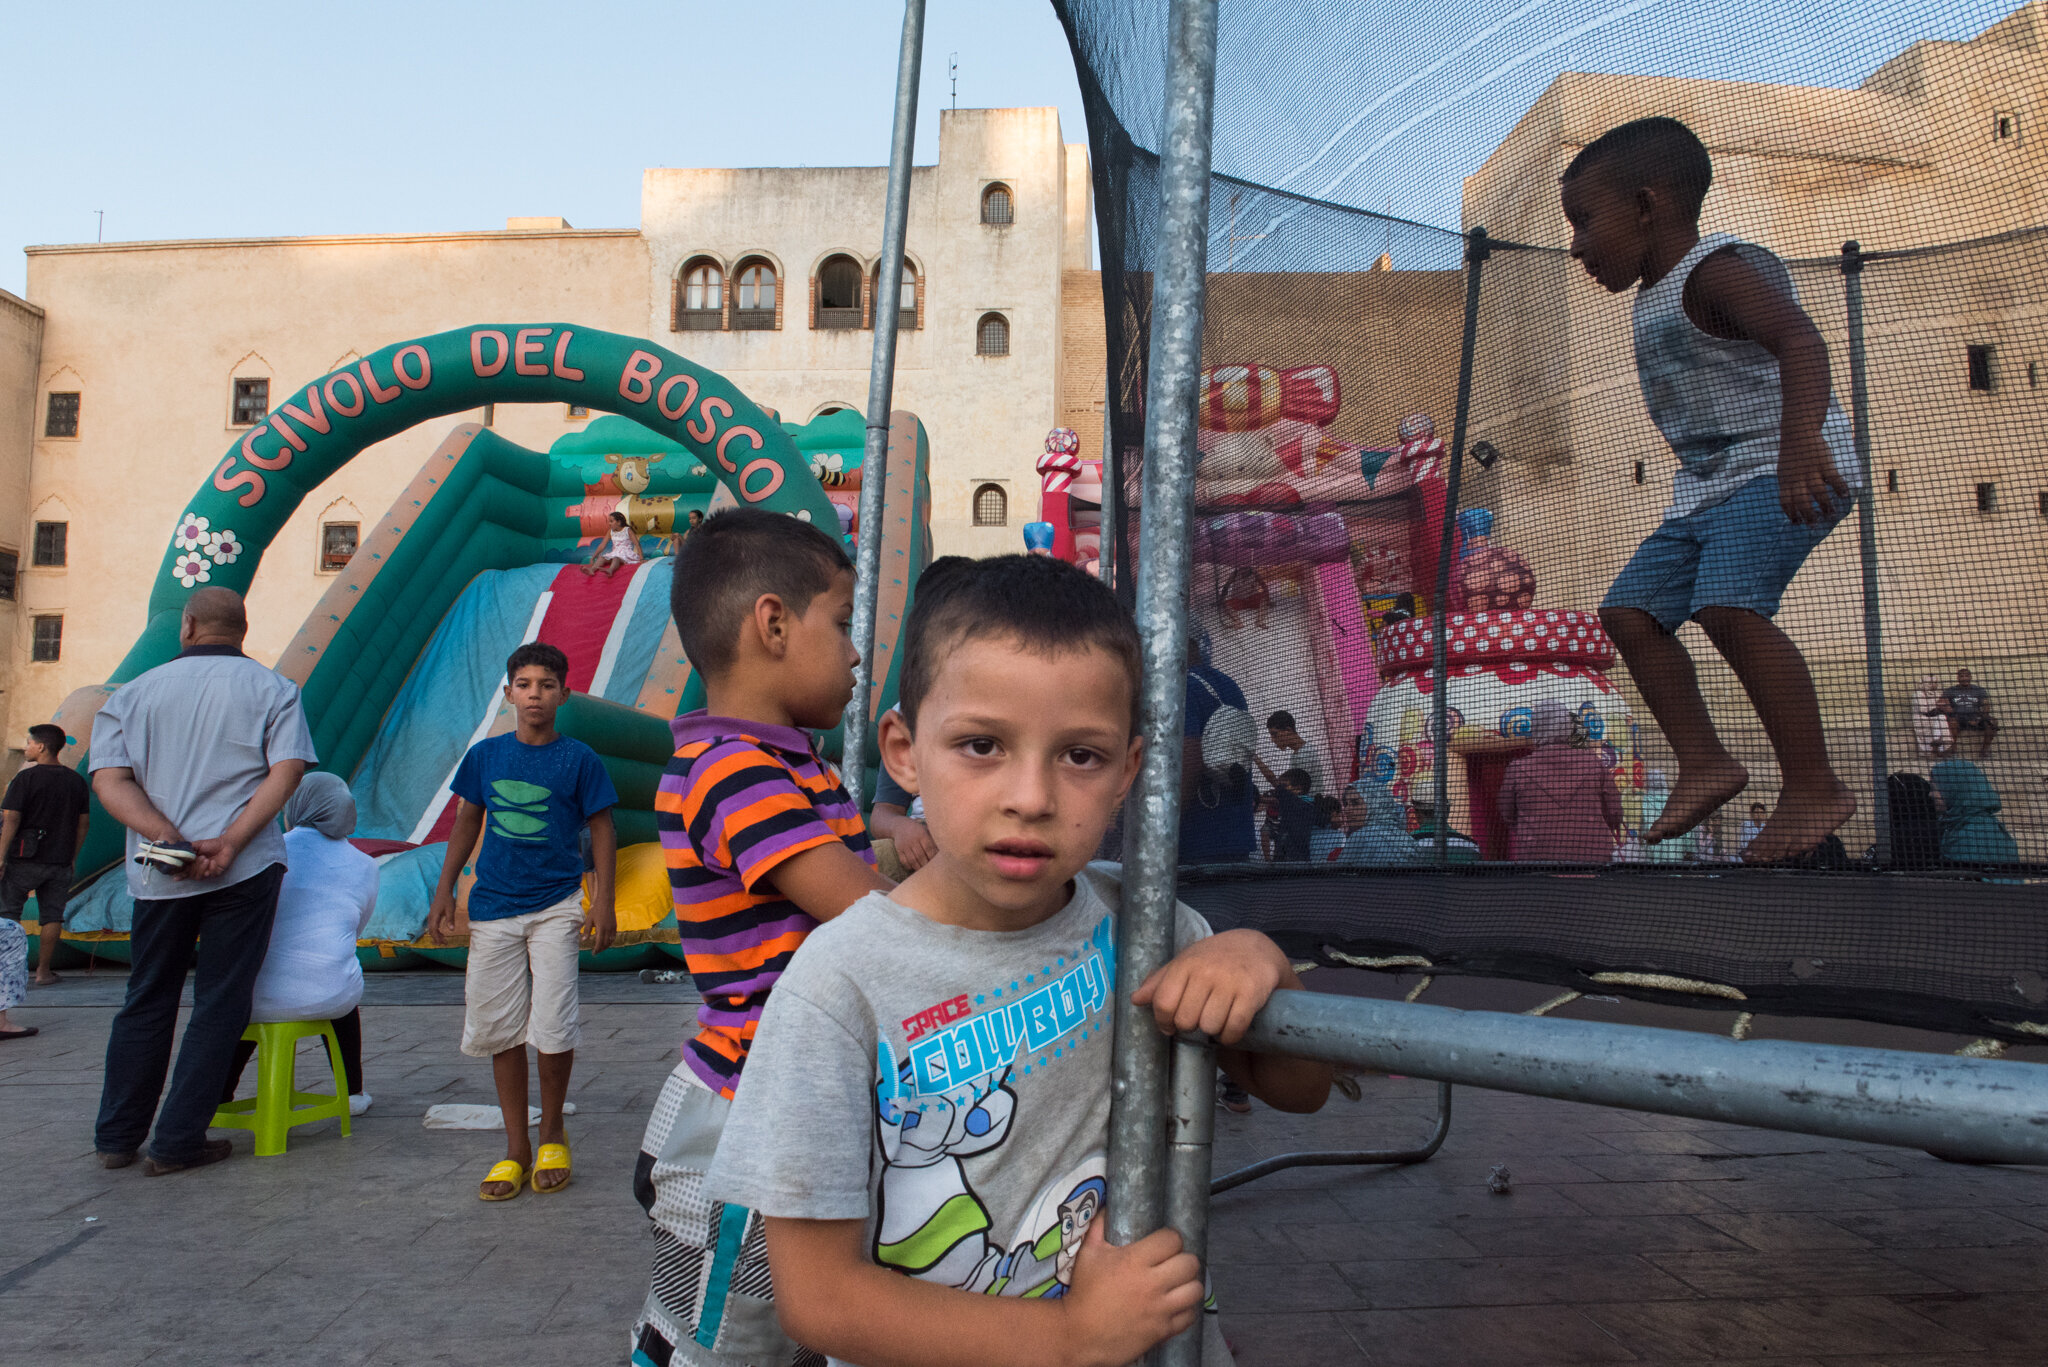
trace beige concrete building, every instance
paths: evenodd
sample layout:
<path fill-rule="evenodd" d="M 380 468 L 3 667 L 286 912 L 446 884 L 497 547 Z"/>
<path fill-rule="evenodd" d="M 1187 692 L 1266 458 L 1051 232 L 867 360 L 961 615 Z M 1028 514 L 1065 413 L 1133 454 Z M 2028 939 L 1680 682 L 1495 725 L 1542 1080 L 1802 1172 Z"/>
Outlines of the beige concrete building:
<path fill-rule="evenodd" d="M 0 643 L 0 717 L 7 716 L 18 678 L 35 649 L 32 608 L 24 612 L 25 587 L 22 570 L 34 559 L 34 531 L 27 518 L 31 480 L 31 434 L 36 405 L 43 324 L 43 311 L 7 291 L 0 291 Z M 21 744 L 15 736 L 0 745 L 0 749 Z M 24 727 L 39 719 L 31 717 L 20 724 Z"/>
<path fill-rule="evenodd" d="M 796 421 L 836 407 L 865 408 L 885 169 L 648 170 L 638 229 L 578 231 L 559 218 L 513 218 L 502 232 L 94 244 L 29 248 L 27 302 L 0 295 L 0 550 L 19 557 L 14 596 L 0 599 L 0 714 L 12 747 L 74 687 L 104 679 L 138 635 L 160 549 L 191 493 L 274 397 L 390 342 L 481 321 L 562 320 L 653 339 L 731 377 L 750 397 Z M 984 554 L 1021 547 L 1019 527 L 1037 514 L 1036 458 L 1060 408 L 1067 289 L 1093 290 L 1096 379 L 1079 381 L 1100 402 L 1100 309 L 1090 253 L 1090 182 L 1085 148 L 1065 143 L 1055 109 L 944 110 L 936 164 L 913 172 L 906 301 L 894 400 L 922 417 L 931 438 L 934 537 L 939 551 Z M 268 552 L 251 592 L 251 654 L 274 659 L 316 601 L 360 524 L 387 508 L 458 416 L 373 446 L 311 494 Z M 559 405 L 500 405 L 486 417 L 508 438 L 541 450 L 585 419 Z M 38 526 L 65 547 L 33 564 Z"/>

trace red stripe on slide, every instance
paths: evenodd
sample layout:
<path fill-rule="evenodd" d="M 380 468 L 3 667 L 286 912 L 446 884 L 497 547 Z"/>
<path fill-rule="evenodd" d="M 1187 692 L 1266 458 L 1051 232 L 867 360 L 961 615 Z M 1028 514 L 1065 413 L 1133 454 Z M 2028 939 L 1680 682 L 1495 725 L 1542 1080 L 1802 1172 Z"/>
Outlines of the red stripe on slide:
<path fill-rule="evenodd" d="M 569 659 L 568 689 L 586 692 L 593 678 L 607 639 L 637 565 L 623 567 L 611 576 L 585 574 L 580 566 L 570 565 L 562 567 L 552 584 L 553 597 L 541 623 L 536 640 L 559 647 Z"/>

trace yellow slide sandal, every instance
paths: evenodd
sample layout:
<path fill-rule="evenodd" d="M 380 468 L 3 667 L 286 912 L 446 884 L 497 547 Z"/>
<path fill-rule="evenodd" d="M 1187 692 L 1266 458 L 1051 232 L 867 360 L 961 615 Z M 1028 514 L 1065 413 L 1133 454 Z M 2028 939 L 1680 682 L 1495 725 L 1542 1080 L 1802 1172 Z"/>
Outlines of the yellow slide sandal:
<path fill-rule="evenodd" d="M 518 1195 L 526 1179 L 526 1171 L 517 1160 L 505 1159 L 494 1164 L 479 1188 L 478 1195 L 481 1200 L 492 1202 L 510 1200 Z M 511 1190 L 502 1194 L 492 1194 L 483 1189 L 493 1183 L 510 1183 Z"/>
<path fill-rule="evenodd" d="M 540 1146 L 533 1171 L 536 1179 L 543 1172 L 560 1171 L 564 1176 L 558 1184 L 550 1186 L 540 1184 L 537 1179 L 533 1184 L 533 1190 L 538 1194 L 550 1194 L 561 1190 L 570 1184 L 571 1154 L 568 1146 L 563 1143 L 548 1143 Z"/>

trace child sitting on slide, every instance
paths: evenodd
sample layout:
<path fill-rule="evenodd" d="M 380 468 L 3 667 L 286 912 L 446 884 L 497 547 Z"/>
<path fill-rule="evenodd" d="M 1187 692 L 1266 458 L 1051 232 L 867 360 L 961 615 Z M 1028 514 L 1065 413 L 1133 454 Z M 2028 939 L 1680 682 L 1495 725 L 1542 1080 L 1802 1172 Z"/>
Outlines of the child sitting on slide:
<path fill-rule="evenodd" d="M 1637 285 L 1632 326 L 1638 378 L 1649 414 L 1680 462 L 1665 518 L 1617 577 L 1601 609 L 1601 619 L 1680 761 L 1679 780 L 1645 839 L 1649 844 L 1684 835 L 1745 788 L 1750 775 L 1718 738 L 1678 628 L 1695 620 L 1741 679 L 1775 751 L 1783 779 L 1778 806 L 1744 854 L 1748 862 L 1775 863 L 1814 849 L 1856 811 L 1855 798 L 1830 767 L 1813 679 L 1797 647 L 1772 621 L 1784 591 L 1807 557 L 1847 513 L 1856 495 L 1849 426 L 1831 396 L 1827 345 L 1798 300 L 1785 266 L 1771 252 L 1723 233 L 1700 237 L 1698 220 L 1713 170 L 1705 145 L 1676 119 L 1650 118 L 1616 127 L 1584 148 L 1562 178 L 1562 207 L 1572 229 L 1571 252 L 1600 286 L 1615 294 Z"/>
<path fill-rule="evenodd" d="M 601 571 L 610 579 L 620 567 L 638 566 L 643 560 L 637 536 L 631 530 L 624 514 L 614 510 L 610 515 L 610 528 L 607 539 L 599 542 L 583 571 L 587 578 Z"/>

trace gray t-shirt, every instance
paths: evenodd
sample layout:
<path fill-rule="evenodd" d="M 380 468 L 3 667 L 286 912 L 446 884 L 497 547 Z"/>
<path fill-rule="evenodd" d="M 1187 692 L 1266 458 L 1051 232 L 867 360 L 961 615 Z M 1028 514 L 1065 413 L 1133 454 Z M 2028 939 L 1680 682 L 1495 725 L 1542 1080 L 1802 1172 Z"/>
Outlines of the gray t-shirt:
<path fill-rule="evenodd" d="M 1717 251 L 1729 249 L 1797 304 L 1797 291 L 1784 264 L 1768 250 L 1724 233 L 1707 235 L 1655 284 L 1639 290 L 1632 310 L 1633 337 L 1639 384 L 1649 415 L 1679 459 L 1666 518 L 1681 518 L 1728 500 L 1748 482 L 1777 470 L 1782 402 L 1778 359 L 1756 342 L 1718 338 L 1694 325 L 1684 307 L 1684 289 L 1694 269 Z M 1865 483 L 1854 451 L 1849 423 L 1832 396 L 1820 432 L 1838 472 L 1859 490 Z"/>
<path fill-rule="evenodd" d="M 89 768 L 129 768 L 153 804 L 188 841 L 217 838 L 233 823 L 277 762 L 298 759 L 313 764 L 317 757 L 301 707 L 299 686 L 231 648 L 201 646 L 144 673 L 113 692 L 94 719 Z M 128 831 L 126 867 L 129 893 L 138 900 L 168 900 L 193 896 L 234 885 L 286 861 L 282 830 L 274 821 L 258 832 L 223 876 L 207 880 L 177 880 L 133 862 L 142 838 Z"/>
<path fill-rule="evenodd" d="M 866 1247 L 875 1262 L 927 1281 L 983 1294 L 1054 1298 L 1065 1294 L 1081 1238 L 1105 1205 L 1120 869 L 1097 863 L 1079 873 L 1069 904 L 1039 926 L 1016 932 L 979 931 L 936 923 L 876 892 L 810 934 L 770 997 L 709 1176 L 708 1194 L 776 1218 L 867 1221 Z M 1212 1314 L 1205 1317 L 1203 1362 L 1209 1367 L 1231 1362 Z M 1198 913 L 1178 906 L 1177 943 L 1183 946 L 1212 933 Z"/>

